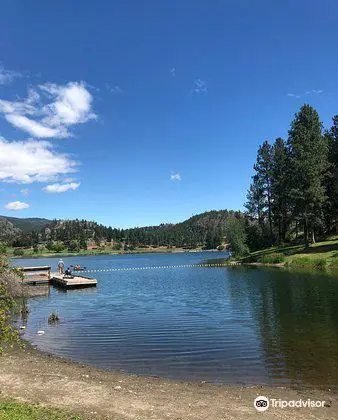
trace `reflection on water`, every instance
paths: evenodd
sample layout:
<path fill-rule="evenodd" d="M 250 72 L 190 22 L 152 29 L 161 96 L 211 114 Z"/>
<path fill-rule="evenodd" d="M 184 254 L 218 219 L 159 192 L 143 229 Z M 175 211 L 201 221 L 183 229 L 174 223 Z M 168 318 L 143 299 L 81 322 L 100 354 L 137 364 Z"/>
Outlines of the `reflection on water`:
<path fill-rule="evenodd" d="M 30 309 L 25 337 L 44 350 L 103 367 L 150 375 L 207 380 L 226 383 L 264 383 L 338 387 L 338 279 L 324 275 L 280 270 L 237 267 L 204 268 L 193 267 L 158 270 L 97 273 L 98 288 L 67 291 L 52 289 L 48 297 L 33 298 L 29 302 Z M 209 253 L 97 256 L 81 258 L 81 263 L 89 268 L 132 267 L 198 263 L 209 257 Z M 57 312 L 62 321 L 56 325 L 48 325 L 47 319 L 50 312 Z M 67 265 L 78 263 L 79 258 L 65 258 Z M 57 259 L 44 260 L 43 264 L 56 264 Z M 28 259 L 15 262 L 24 265 L 32 264 Z M 36 336 L 37 330 L 45 330 L 45 336 Z"/>
<path fill-rule="evenodd" d="M 318 385 L 318 383 L 338 386 L 338 279 L 323 275 L 317 275 L 301 272 L 290 272 L 278 269 L 274 270 L 250 269 L 250 276 L 242 276 L 245 283 L 238 291 L 238 272 L 242 269 L 236 268 L 229 274 L 229 284 L 237 289 L 232 295 L 236 300 L 240 294 L 242 299 L 249 295 L 251 312 L 256 321 L 257 331 L 260 336 L 269 376 L 277 378 L 283 375 L 293 384 L 305 384 Z"/>

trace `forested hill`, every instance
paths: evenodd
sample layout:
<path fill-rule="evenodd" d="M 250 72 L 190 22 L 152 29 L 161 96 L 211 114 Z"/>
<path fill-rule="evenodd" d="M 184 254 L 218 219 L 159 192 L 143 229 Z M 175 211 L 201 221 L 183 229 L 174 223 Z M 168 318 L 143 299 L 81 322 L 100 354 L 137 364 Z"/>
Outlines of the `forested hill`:
<path fill-rule="evenodd" d="M 210 249 L 219 246 L 224 240 L 227 221 L 230 217 L 241 218 L 243 213 L 225 210 L 206 212 L 192 217 L 180 223 L 124 229 L 113 228 L 104 226 L 92 221 L 80 220 L 59 220 L 3 218 L 7 224 L 6 231 L 0 226 L 0 234 L 3 229 L 2 241 L 3 239 L 10 245 L 17 247 L 35 246 L 39 244 L 44 244 L 48 247 L 66 247 L 70 249 L 84 249 L 90 244 L 94 246 L 110 243 L 117 249 L 130 248 L 140 246 L 171 246 L 191 248 L 202 247 Z M 26 228 L 33 220 L 41 225 L 32 224 L 30 230 Z"/>
<path fill-rule="evenodd" d="M 49 219 L 39 218 L 17 218 L 13 217 L 3 216 L 0 215 L 0 223 L 6 223 L 11 224 L 14 229 L 15 230 L 19 230 L 24 232 L 39 231 L 43 228 L 48 224 L 52 222 L 53 221 Z M 1 224 L 0 226 L 0 231 L 1 229 Z"/>

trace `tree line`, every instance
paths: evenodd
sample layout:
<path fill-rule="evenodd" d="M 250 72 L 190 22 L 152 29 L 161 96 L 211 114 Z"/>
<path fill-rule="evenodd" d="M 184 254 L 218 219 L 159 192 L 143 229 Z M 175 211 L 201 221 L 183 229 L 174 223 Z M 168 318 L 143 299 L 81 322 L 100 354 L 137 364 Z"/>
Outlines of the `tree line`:
<path fill-rule="evenodd" d="M 254 173 L 245 204 L 247 210 L 245 227 L 247 243 L 251 249 L 258 249 L 263 247 L 295 240 L 303 240 L 305 244 L 314 243 L 317 237 L 321 237 L 331 233 L 338 233 L 338 114 L 333 118 L 331 127 L 325 131 L 316 110 L 309 105 L 304 104 L 296 115 L 290 126 L 287 139 L 277 138 L 272 145 L 267 140 L 259 147 L 256 161 L 254 165 Z"/>
<path fill-rule="evenodd" d="M 242 217 L 242 213 L 238 211 L 218 210 L 220 211 L 211 211 L 196 215 L 181 223 L 173 224 L 161 224 L 157 226 L 151 226 L 123 229 L 108 227 L 92 221 L 80 220 L 54 220 L 39 231 L 23 232 L 16 235 L 7 243 L 15 247 L 36 247 L 40 244 L 44 244 L 48 249 L 58 252 L 66 248 L 72 251 L 86 249 L 89 243 L 99 246 L 110 242 L 112 247 L 117 250 L 131 250 L 137 247 L 149 246 L 156 247 L 164 246 L 169 247 L 181 247 L 189 249 L 200 247 L 207 249 L 214 249 L 221 246 L 225 239 L 227 222 L 231 218 Z"/>

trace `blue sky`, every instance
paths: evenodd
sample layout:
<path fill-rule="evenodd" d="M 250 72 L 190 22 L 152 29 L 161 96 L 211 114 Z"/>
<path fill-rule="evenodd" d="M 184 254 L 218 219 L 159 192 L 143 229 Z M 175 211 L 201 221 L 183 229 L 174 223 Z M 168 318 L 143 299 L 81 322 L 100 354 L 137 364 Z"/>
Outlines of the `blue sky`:
<path fill-rule="evenodd" d="M 266 139 L 273 140 L 279 136 L 286 137 L 289 125 L 300 106 L 306 102 L 317 108 L 325 127 L 338 111 L 337 103 L 338 33 L 338 2 L 306 0 L 277 2 L 265 1 L 116 1 L 48 2 L 11 0 L 2 4 L 0 18 L 0 213 L 18 217 L 84 218 L 119 227 L 177 222 L 203 211 L 214 209 L 241 209 L 246 195 L 258 146 Z"/>

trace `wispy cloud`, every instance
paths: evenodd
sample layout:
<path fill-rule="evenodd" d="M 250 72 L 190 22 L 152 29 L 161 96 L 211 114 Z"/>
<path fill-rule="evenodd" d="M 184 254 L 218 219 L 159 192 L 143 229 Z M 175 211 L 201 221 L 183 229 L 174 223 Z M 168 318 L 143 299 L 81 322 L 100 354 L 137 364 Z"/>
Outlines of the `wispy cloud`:
<path fill-rule="evenodd" d="M 180 182 L 182 179 L 181 175 L 179 174 L 181 173 L 175 172 L 177 173 L 172 173 L 170 176 L 170 180 L 174 181 L 175 182 Z"/>
<path fill-rule="evenodd" d="M 311 94 L 321 94 L 325 92 L 323 90 L 319 90 L 313 89 L 314 90 L 307 91 L 304 93 L 308 95 Z"/>
<path fill-rule="evenodd" d="M 302 93 L 287 93 L 287 96 L 290 97 L 296 98 L 300 98 L 307 95 L 319 95 L 325 93 L 323 92 L 325 91 L 321 90 L 311 89 L 313 90 L 308 90 Z"/>
<path fill-rule="evenodd" d="M 43 190 L 49 193 L 61 193 L 65 192 L 69 190 L 76 190 L 80 185 L 80 183 L 77 183 L 73 182 L 71 183 L 67 183 L 63 184 L 57 183 L 49 185 L 43 188 Z"/>
<path fill-rule="evenodd" d="M 20 73 L 10 70 L 6 70 L 2 64 L 0 64 L 0 85 L 4 85 L 12 83 L 12 81 L 16 78 L 21 76 Z"/>
<path fill-rule="evenodd" d="M 22 210 L 27 208 L 31 206 L 27 203 L 19 201 L 13 201 L 15 202 L 11 202 L 7 203 L 4 207 L 8 210 L 10 210 L 17 211 Z"/>
<path fill-rule="evenodd" d="M 14 126 L 24 131 L 37 138 L 60 138 L 72 136 L 69 127 L 95 119 L 97 117 L 92 110 L 92 103 L 93 99 L 84 82 L 70 82 L 65 85 L 59 85 L 48 83 L 41 85 L 34 89 L 29 90 L 27 98 L 21 101 L 16 101 L 0 100 L 0 112 L 4 114 L 6 120 Z"/>
<path fill-rule="evenodd" d="M 23 196 L 28 196 L 29 194 L 29 190 L 26 188 L 22 189 L 20 191 Z"/>
<path fill-rule="evenodd" d="M 56 152 L 51 143 L 46 141 L 38 141 L 34 140 L 9 142 L 0 137 L 0 181 L 7 182 L 25 183 L 40 182 L 48 182 L 57 180 L 60 176 L 76 172 L 77 163 L 69 158 L 67 155 Z"/>
<path fill-rule="evenodd" d="M 203 93 L 207 93 L 208 91 L 207 85 L 205 81 L 199 78 L 195 80 L 192 88 L 190 92 L 190 94 L 195 93 L 199 94 Z"/>
<path fill-rule="evenodd" d="M 171 68 L 170 72 L 173 78 L 174 77 L 176 76 L 176 68 L 174 67 L 172 68 Z"/>
<path fill-rule="evenodd" d="M 105 84 L 107 90 L 111 93 L 117 94 L 121 94 L 123 93 L 123 89 L 120 86 L 116 85 L 112 85 L 108 83 Z"/>
<path fill-rule="evenodd" d="M 292 93 L 288 93 L 287 96 L 290 97 L 300 98 L 300 95 Z"/>
<path fill-rule="evenodd" d="M 25 116 L 17 114 L 7 114 L 5 116 L 6 120 L 14 126 L 22 130 L 27 132 L 33 136 L 39 138 L 51 138 L 55 137 L 59 138 L 68 137 L 68 132 L 63 127 L 53 128 L 31 119 Z"/>

